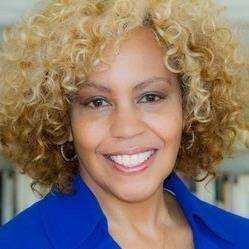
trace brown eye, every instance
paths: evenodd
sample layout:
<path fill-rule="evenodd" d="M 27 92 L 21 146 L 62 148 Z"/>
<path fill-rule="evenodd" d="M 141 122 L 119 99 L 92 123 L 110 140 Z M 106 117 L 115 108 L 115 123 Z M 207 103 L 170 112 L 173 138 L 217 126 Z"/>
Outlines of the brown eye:
<path fill-rule="evenodd" d="M 108 105 L 102 103 L 109 103 L 103 98 L 98 97 L 98 98 L 91 99 L 82 104 L 83 105 L 90 108 L 95 109 L 104 107 Z"/>
<path fill-rule="evenodd" d="M 141 99 L 145 99 L 145 101 L 141 101 L 146 103 L 148 102 L 149 103 L 158 102 L 162 100 L 162 99 L 166 99 L 164 98 L 166 97 L 158 94 L 152 93 L 147 93 L 149 94 L 145 94 Z"/>

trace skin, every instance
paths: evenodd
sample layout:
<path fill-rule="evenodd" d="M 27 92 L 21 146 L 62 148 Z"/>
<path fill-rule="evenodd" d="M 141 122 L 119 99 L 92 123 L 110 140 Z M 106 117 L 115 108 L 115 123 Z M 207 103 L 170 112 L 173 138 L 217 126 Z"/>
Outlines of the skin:
<path fill-rule="evenodd" d="M 153 248 L 157 245 L 161 248 L 192 248 L 192 239 L 190 229 L 179 205 L 172 195 L 168 192 L 163 190 L 163 181 L 173 170 L 180 144 L 182 131 L 184 125 L 181 94 L 176 75 L 168 70 L 163 63 L 164 50 L 155 39 L 154 33 L 148 28 L 139 28 L 131 32 L 128 40 L 123 41 L 118 54 L 113 54 L 111 42 L 106 48 L 104 54 L 105 60 L 109 60 L 111 64 L 110 68 L 101 72 L 93 71 L 89 76 L 89 81 L 109 88 L 111 92 L 107 92 L 91 87 L 81 88 L 72 106 L 71 117 L 71 133 L 70 140 L 73 140 L 80 164 L 80 174 L 86 183 L 95 195 L 108 220 L 108 228 L 110 233 L 122 248 Z M 105 162 L 102 153 L 106 154 L 145 146 L 159 149 L 153 165 L 140 174 L 127 176 L 113 169 Z M 165 78 L 150 83 L 143 89 L 135 90 L 134 87 L 140 82 L 155 76 Z M 89 98 L 95 97 L 102 98 L 97 102 L 88 102 Z M 105 66 L 101 61 L 100 68 Z M 152 92 L 157 95 L 150 96 Z M 126 227 L 124 235 L 123 228 Z"/>

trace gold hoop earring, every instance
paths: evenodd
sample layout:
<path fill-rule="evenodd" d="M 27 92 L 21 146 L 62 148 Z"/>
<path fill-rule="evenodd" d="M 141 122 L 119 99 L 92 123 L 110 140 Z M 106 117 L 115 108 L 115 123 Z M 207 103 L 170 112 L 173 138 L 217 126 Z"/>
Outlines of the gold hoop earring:
<path fill-rule="evenodd" d="M 195 140 L 195 136 L 194 132 L 191 133 L 191 138 L 190 143 L 186 148 L 188 151 L 193 145 Z"/>
<path fill-rule="evenodd" d="M 72 148 L 69 150 L 67 152 L 68 155 L 67 156 L 64 150 L 64 145 L 65 147 L 66 143 L 70 144 L 70 142 L 67 142 L 61 145 L 60 146 L 60 151 L 62 156 L 65 161 L 70 162 L 74 161 L 77 157 L 77 154 L 75 153 L 73 148 Z M 69 146 L 73 147 L 72 145 Z"/>

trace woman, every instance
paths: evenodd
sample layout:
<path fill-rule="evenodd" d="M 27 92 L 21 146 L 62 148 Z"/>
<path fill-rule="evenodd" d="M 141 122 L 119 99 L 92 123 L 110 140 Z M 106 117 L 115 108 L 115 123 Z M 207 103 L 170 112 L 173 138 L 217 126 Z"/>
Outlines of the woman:
<path fill-rule="evenodd" d="M 234 152 L 234 145 L 242 130 L 249 131 L 249 125 L 246 119 L 248 84 L 248 64 L 245 52 L 228 25 L 219 18 L 219 9 L 211 1 L 145 1 L 57 0 L 51 2 L 40 11 L 27 18 L 20 24 L 5 33 L 5 40 L 1 52 L 1 80 L 0 135 L 3 154 L 15 163 L 17 167 L 34 179 L 34 184 L 49 187 L 49 194 L 5 224 L 0 231 L 0 249 L 18 248 L 93 249 L 127 248 L 132 249 L 189 249 L 248 248 L 249 240 L 247 235 L 249 220 L 226 211 L 200 200 L 189 191 L 176 172 L 196 178 L 203 172 L 215 176 L 216 167 L 226 154 Z"/>

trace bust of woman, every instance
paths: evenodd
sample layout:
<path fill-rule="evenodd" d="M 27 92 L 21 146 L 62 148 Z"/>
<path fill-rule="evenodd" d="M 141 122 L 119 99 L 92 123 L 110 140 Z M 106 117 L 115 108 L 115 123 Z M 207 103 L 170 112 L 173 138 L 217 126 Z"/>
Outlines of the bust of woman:
<path fill-rule="evenodd" d="M 189 249 L 248 248 L 249 241 L 245 235 L 249 228 L 249 220 L 233 214 L 200 200 L 190 192 L 179 177 L 177 171 L 196 179 L 202 172 L 215 176 L 217 166 L 224 156 L 233 152 L 235 143 L 242 130 L 249 131 L 249 125 L 246 115 L 248 108 L 248 58 L 231 29 L 219 16 L 219 8 L 211 1 L 99 1 L 56 1 L 49 2 L 42 10 L 27 17 L 22 22 L 6 32 L 1 51 L 0 74 L 0 137 L 2 153 L 16 164 L 17 168 L 34 179 L 34 186 L 47 186 L 50 190 L 42 199 L 16 216 L 0 229 L 0 248 L 102 249 L 120 248 L 131 249 Z"/>

